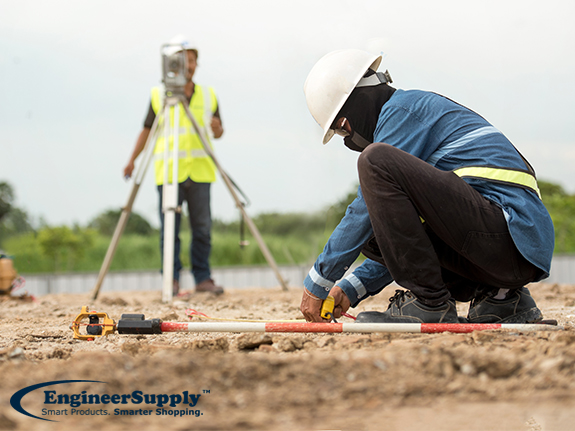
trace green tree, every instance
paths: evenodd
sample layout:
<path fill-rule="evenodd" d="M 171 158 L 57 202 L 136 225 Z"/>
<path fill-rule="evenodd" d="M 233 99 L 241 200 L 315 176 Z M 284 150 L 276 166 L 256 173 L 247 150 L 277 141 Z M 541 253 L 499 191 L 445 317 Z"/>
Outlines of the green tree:
<path fill-rule="evenodd" d="M 5 236 L 24 233 L 33 231 L 32 223 L 28 216 L 27 212 L 17 207 L 13 207 L 5 216 L 0 222 L 0 239 Z"/>
<path fill-rule="evenodd" d="M 273 212 L 271 213 L 263 213 L 256 216 L 253 220 L 256 225 L 262 234 L 266 234 L 282 236 L 294 235 L 299 236 L 305 236 L 313 232 L 322 231 L 325 225 L 325 215 L 321 212 L 311 214 L 299 213 L 284 213 L 282 214 Z"/>
<path fill-rule="evenodd" d="M 9 213 L 12 208 L 12 204 L 14 199 L 14 192 L 12 186 L 6 182 L 0 182 L 0 220 Z"/>
<path fill-rule="evenodd" d="M 538 186 L 540 190 L 542 198 L 545 203 L 546 198 L 555 195 L 567 196 L 567 194 L 564 190 L 560 185 L 542 180 L 538 180 Z"/>
<path fill-rule="evenodd" d="M 0 244 L 2 244 L 5 240 L 11 236 L 32 231 L 33 229 L 27 213 L 23 210 L 13 205 L 15 194 L 11 185 L 6 182 L 0 182 Z"/>
<path fill-rule="evenodd" d="M 347 208 L 353 201 L 357 196 L 357 192 L 358 184 L 353 189 L 349 191 L 346 195 L 334 204 L 330 206 L 327 210 L 326 231 L 330 232 L 338 225 L 341 220 L 345 215 Z"/>
<path fill-rule="evenodd" d="M 549 212 L 553 222 L 555 231 L 555 253 L 570 253 L 575 252 L 575 195 L 570 195 L 559 185 L 543 181 L 538 181 L 543 201 Z"/>
<path fill-rule="evenodd" d="M 94 229 L 104 236 L 112 236 L 120 218 L 122 210 L 107 210 L 99 215 L 89 222 L 88 227 Z M 154 230 L 148 221 L 141 215 L 135 212 L 131 212 L 124 233 L 129 234 L 134 234 L 146 236 L 151 235 L 154 231 Z"/>
<path fill-rule="evenodd" d="M 83 230 L 78 227 L 72 229 L 67 226 L 58 226 L 54 227 L 45 227 L 40 230 L 38 234 L 38 241 L 43 254 L 53 262 L 54 271 L 71 270 L 76 262 L 82 258 L 87 250 L 91 247 L 94 241 L 94 232 L 91 230 Z M 64 261 L 66 262 L 66 268 L 61 267 Z"/>

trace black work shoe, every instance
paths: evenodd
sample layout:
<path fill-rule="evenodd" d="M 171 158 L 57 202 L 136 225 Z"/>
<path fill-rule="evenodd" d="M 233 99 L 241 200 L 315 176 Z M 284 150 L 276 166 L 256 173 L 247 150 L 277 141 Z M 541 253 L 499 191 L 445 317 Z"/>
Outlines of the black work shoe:
<path fill-rule="evenodd" d="M 530 293 L 526 286 L 508 293 L 508 297 L 502 300 L 494 299 L 492 294 L 478 297 L 471 302 L 467 318 L 469 323 L 525 323 L 536 322 L 542 320 L 542 315 Z"/>
<path fill-rule="evenodd" d="M 456 309 L 454 301 L 450 300 L 439 306 L 432 307 L 424 304 L 417 299 L 411 292 L 397 289 L 395 295 L 390 300 L 390 304 L 388 308 L 385 312 L 378 312 L 374 311 L 362 312 L 357 315 L 356 323 L 459 323 Z"/>

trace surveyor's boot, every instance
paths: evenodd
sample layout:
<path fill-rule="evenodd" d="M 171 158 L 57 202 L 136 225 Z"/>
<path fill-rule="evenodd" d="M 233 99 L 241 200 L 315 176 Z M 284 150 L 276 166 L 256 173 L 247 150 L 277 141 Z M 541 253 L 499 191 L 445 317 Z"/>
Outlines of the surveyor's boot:
<path fill-rule="evenodd" d="M 449 300 L 444 304 L 433 307 L 424 304 L 415 297 L 411 292 L 397 289 L 395 295 L 390 300 L 390 304 L 388 308 L 385 312 L 370 311 L 359 313 L 356 319 L 356 323 L 459 323 L 454 300 Z"/>
<path fill-rule="evenodd" d="M 467 317 L 468 323 L 523 323 L 536 322 L 542 320 L 542 315 L 530 293 L 526 287 L 507 292 L 506 299 L 494 299 L 493 293 L 480 296 L 472 300 Z"/>
<path fill-rule="evenodd" d="M 180 292 L 180 287 L 179 280 L 173 280 L 173 296 L 177 296 Z"/>
<path fill-rule="evenodd" d="M 214 281 L 210 278 L 201 282 L 197 285 L 196 286 L 196 292 L 210 292 L 219 295 L 224 293 L 224 289 L 220 286 L 216 285 Z"/>

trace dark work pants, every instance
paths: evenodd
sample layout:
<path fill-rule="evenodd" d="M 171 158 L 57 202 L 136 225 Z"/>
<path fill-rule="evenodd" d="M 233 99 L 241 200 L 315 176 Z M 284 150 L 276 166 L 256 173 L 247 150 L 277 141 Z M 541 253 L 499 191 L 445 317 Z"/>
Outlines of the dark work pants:
<path fill-rule="evenodd" d="M 209 261 L 211 250 L 211 221 L 210 198 L 210 183 L 198 183 L 189 179 L 179 184 L 178 199 L 178 205 L 182 206 L 184 201 L 187 201 L 190 226 L 192 233 L 192 237 L 189 251 L 190 255 L 191 271 L 196 285 L 212 277 Z M 175 223 L 174 274 L 174 280 L 179 280 L 182 267 L 180 256 L 181 243 L 179 235 L 181 219 L 181 214 L 176 212 Z M 162 209 L 163 186 L 157 186 L 159 194 L 159 211 L 161 224 L 160 237 L 160 250 L 163 257 L 164 233 L 164 215 Z"/>
<path fill-rule="evenodd" d="M 460 301 L 469 301 L 480 293 L 498 288 L 516 289 L 538 278 L 540 270 L 523 258 L 512 240 L 501 208 L 485 198 L 454 173 L 442 171 L 403 151 L 386 144 L 374 143 L 367 147 L 359 157 L 358 166 L 360 183 L 378 246 L 381 253 L 381 263 L 385 265 L 396 282 L 401 286 L 411 291 L 424 303 L 431 306 L 439 305 L 451 297 Z"/>

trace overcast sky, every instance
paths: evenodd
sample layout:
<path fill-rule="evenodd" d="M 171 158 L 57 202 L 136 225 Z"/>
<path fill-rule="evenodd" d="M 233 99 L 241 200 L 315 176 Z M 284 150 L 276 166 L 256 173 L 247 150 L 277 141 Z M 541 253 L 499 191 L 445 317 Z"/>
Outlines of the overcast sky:
<path fill-rule="evenodd" d="M 479 112 L 507 136 L 534 166 L 540 179 L 552 181 L 575 194 L 575 12 L 575 2 L 517 0 L 392 0 L 188 1 L 112 0 L 84 1 L 72 0 L 0 0 L 0 149 L 0 181 L 9 181 L 16 191 L 17 204 L 37 220 L 41 215 L 51 225 L 78 223 L 84 225 L 104 210 L 123 207 L 133 184 L 121 176 L 143 123 L 149 100 L 149 90 L 161 81 L 160 46 L 179 33 L 187 35 L 199 49 L 199 62 L 194 81 L 216 88 L 226 134 L 214 143 L 218 160 L 253 202 L 247 213 L 316 211 L 344 196 L 357 183 L 356 154 L 346 149 L 338 136 L 325 146 L 321 145 L 321 130 L 307 110 L 303 90 L 304 81 L 315 62 L 332 49 L 357 48 L 384 54 L 381 69 L 389 69 L 396 88 L 437 91 Z M 157 195 L 151 168 L 137 197 L 134 209 L 158 226 Z M 213 186 L 212 207 L 215 218 L 234 220 L 239 214 L 221 179 Z"/>

